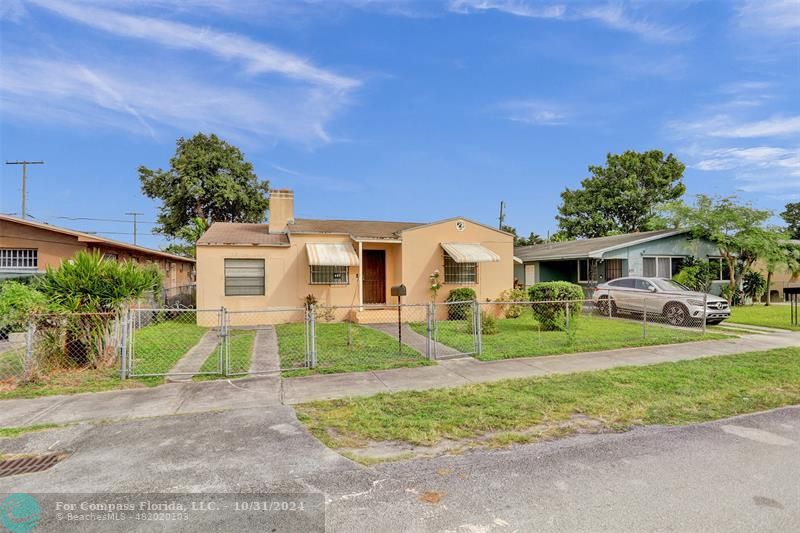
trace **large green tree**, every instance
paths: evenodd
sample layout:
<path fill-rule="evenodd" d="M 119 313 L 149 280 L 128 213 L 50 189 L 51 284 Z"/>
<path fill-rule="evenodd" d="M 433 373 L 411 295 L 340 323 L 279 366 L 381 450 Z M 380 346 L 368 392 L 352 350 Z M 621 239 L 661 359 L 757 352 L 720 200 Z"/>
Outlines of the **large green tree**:
<path fill-rule="evenodd" d="M 790 238 L 795 239 L 800 239 L 800 202 L 795 202 L 786 204 L 785 209 L 780 215 L 787 224 Z"/>
<path fill-rule="evenodd" d="M 250 162 L 245 159 L 241 151 L 213 134 L 209 135 L 199 133 L 188 139 L 178 138 L 175 155 L 170 159 L 170 168 L 166 170 L 148 168 L 141 165 L 138 170 L 143 192 L 148 197 L 161 200 L 162 204 L 159 209 L 158 224 L 153 230 L 173 238 L 180 237 L 181 230 L 192 225 L 193 218 L 201 218 L 209 224 L 215 221 L 240 222 L 259 222 L 264 220 L 268 206 L 268 182 L 257 177 Z"/>
<path fill-rule="evenodd" d="M 606 166 L 588 166 L 592 176 L 581 181 L 581 188 L 573 190 L 568 188 L 561 193 L 562 201 L 557 218 L 560 228 L 569 239 L 598 237 L 615 234 L 645 231 L 663 227 L 663 222 L 658 215 L 661 205 L 678 199 L 686 192 L 682 180 L 685 167 L 672 153 L 666 156 L 659 150 L 637 152 L 628 150 L 621 154 L 608 154 Z"/>
<path fill-rule="evenodd" d="M 677 226 L 689 229 L 695 237 L 708 239 L 718 246 L 721 255 L 728 265 L 730 290 L 734 291 L 739 287 L 743 275 L 760 259 L 766 259 L 778 250 L 785 240 L 785 235 L 764 225 L 772 215 L 771 211 L 755 209 L 751 205 L 739 203 L 735 197 L 712 197 L 705 195 L 697 195 L 694 205 L 689 205 L 683 202 L 674 203 L 668 209 L 673 223 Z"/>

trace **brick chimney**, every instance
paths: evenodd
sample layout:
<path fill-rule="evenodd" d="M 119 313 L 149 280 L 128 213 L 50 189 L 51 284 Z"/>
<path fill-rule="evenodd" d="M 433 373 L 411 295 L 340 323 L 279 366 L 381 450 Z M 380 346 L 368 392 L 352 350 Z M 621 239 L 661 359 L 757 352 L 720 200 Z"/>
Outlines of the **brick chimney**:
<path fill-rule="evenodd" d="M 275 189 L 270 191 L 269 198 L 269 233 L 286 233 L 287 229 L 287 224 L 294 223 L 294 194 L 292 190 L 284 189 Z"/>

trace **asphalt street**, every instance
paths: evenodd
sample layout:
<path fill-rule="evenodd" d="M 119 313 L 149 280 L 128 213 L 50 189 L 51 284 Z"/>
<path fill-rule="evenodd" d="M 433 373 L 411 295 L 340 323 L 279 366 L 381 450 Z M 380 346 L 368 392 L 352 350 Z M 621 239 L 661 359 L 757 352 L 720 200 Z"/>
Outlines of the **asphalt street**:
<path fill-rule="evenodd" d="M 648 427 L 621 434 L 586 435 L 550 442 L 368 467 L 360 466 L 325 448 L 305 431 L 288 406 L 168 416 L 103 424 L 82 424 L 0 440 L 0 453 L 69 452 L 70 456 L 49 471 L 0 479 L 0 493 L 109 492 L 221 493 L 230 492 L 320 493 L 325 501 L 327 531 L 452 531 L 456 532 L 571 531 L 800 531 L 800 406 L 710 423 L 683 427 Z M 240 525 L 207 512 L 183 531 L 231 531 Z M 285 516 L 275 530 L 309 530 L 309 525 Z M 81 526 L 82 531 L 128 531 L 97 523 Z M 172 523 L 169 530 L 182 530 L 181 525 Z"/>

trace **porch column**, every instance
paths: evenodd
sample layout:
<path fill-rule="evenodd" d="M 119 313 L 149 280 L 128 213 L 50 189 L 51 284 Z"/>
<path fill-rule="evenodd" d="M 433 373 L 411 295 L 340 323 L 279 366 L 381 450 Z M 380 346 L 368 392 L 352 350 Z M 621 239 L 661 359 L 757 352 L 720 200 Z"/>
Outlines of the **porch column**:
<path fill-rule="evenodd" d="M 358 246 L 359 263 L 358 270 L 358 284 L 359 306 L 359 310 L 363 312 L 363 245 L 362 241 L 359 241 Z"/>

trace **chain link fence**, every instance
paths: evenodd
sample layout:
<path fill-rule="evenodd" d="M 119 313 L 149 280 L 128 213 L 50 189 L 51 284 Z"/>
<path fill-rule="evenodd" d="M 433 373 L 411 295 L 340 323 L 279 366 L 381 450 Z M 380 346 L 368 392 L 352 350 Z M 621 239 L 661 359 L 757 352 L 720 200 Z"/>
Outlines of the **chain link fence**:
<path fill-rule="evenodd" d="M 13 331 L 0 346 L 0 386 L 31 380 L 48 373 L 112 368 L 121 377 L 171 376 L 178 380 L 266 374 L 298 376 L 314 373 L 354 372 L 429 365 L 438 360 L 471 356 L 484 361 L 701 340 L 709 324 L 722 320 L 729 312 L 726 304 L 697 297 L 595 291 L 591 299 L 568 301 L 457 302 L 369 306 L 323 306 L 247 310 L 164 308 L 132 308 L 119 313 L 62 314 L 35 315 L 23 331 Z"/>

